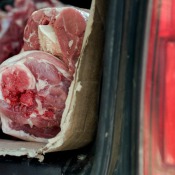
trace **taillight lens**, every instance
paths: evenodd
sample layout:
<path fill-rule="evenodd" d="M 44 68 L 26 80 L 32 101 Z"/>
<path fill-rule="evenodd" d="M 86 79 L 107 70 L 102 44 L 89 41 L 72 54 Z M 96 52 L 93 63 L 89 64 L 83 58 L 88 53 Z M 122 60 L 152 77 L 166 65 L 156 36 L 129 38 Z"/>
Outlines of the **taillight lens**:
<path fill-rule="evenodd" d="M 150 27 L 148 46 L 147 60 L 146 71 L 146 77 L 144 93 L 144 123 L 143 127 L 144 131 L 143 134 L 143 175 L 175 175 L 175 0 L 152 0 L 151 20 Z"/>

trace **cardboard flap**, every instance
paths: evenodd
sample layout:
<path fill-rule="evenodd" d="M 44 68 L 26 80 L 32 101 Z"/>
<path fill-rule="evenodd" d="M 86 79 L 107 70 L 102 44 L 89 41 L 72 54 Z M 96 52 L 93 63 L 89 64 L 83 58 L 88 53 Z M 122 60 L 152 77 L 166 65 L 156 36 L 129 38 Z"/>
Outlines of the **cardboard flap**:
<path fill-rule="evenodd" d="M 104 23 L 105 19 L 104 2 L 99 0 L 93 0 L 91 7 L 89 20 L 87 26 L 83 43 L 82 51 L 77 65 L 77 69 L 74 78 L 74 80 L 71 85 L 66 103 L 66 107 L 64 111 L 61 123 L 61 132 L 54 138 L 49 140 L 49 142 L 44 149 L 40 149 L 45 153 L 61 150 L 75 149 L 83 146 L 91 142 L 94 137 L 95 132 L 97 123 L 98 111 L 98 107 L 99 91 L 101 75 L 101 68 L 103 52 L 104 38 Z"/>
<path fill-rule="evenodd" d="M 46 144 L 44 143 L 29 142 L 19 141 L 6 140 L 0 139 L 0 155 L 4 155 L 3 156 L 7 155 L 16 156 L 20 156 L 27 155 L 29 157 L 35 157 L 39 159 L 41 162 L 44 158 L 43 155 L 42 155 L 38 152 L 39 148 L 43 147 Z"/>

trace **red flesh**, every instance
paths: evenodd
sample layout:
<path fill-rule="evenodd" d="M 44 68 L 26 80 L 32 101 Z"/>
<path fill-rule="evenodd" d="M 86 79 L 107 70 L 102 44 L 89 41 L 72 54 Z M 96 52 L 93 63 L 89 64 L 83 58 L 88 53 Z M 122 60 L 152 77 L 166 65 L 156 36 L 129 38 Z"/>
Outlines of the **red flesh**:
<path fill-rule="evenodd" d="M 1 78 L 0 86 L 4 100 L 1 98 L 0 109 L 2 114 L 13 121 L 10 125 L 11 128 L 17 130 L 23 130 L 23 131 L 38 137 L 50 138 L 56 135 L 60 129 L 59 125 L 60 125 L 61 116 L 65 106 L 65 102 L 68 93 L 68 89 L 70 85 L 71 79 L 67 78 L 68 72 L 64 76 L 57 68 L 64 70 L 66 72 L 66 68 L 64 69 L 64 65 L 58 60 L 51 55 L 43 52 L 37 51 L 32 51 L 26 56 L 22 56 L 17 62 L 13 62 L 13 65 L 7 66 L 3 66 L 3 70 L 1 69 L 2 80 Z M 23 65 L 26 66 L 26 70 L 28 67 L 29 72 L 24 70 L 19 67 L 16 63 L 22 63 L 23 60 Z M 44 57 L 40 58 L 41 54 L 48 58 L 46 60 Z M 32 80 L 32 75 L 36 81 L 34 82 Z M 44 86 L 42 88 L 42 82 L 45 82 Z M 53 64 L 56 59 L 57 65 Z M 31 84 L 34 84 L 33 88 L 31 88 Z M 37 88 L 37 86 L 41 86 L 41 88 Z M 20 53 L 19 55 L 16 57 L 20 57 Z"/>
<path fill-rule="evenodd" d="M 80 54 L 84 34 L 86 26 L 86 21 L 87 19 L 77 10 L 74 8 L 70 7 L 68 8 L 63 8 L 60 12 L 59 10 L 55 8 L 49 9 L 48 8 L 39 10 L 37 12 L 33 13 L 26 26 L 24 33 L 24 47 L 23 47 L 25 51 L 30 50 L 40 50 L 40 45 L 38 37 L 38 26 L 41 25 L 51 25 L 53 28 L 57 37 L 58 42 L 61 50 L 60 53 L 56 53 L 55 56 L 57 56 L 64 61 L 64 63 L 68 66 L 69 70 L 70 73 L 73 74 L 75 70 L 75 64 Z M 69 41 L 73 42 L 72 46 L 70 48 L 69 45 Z"/>

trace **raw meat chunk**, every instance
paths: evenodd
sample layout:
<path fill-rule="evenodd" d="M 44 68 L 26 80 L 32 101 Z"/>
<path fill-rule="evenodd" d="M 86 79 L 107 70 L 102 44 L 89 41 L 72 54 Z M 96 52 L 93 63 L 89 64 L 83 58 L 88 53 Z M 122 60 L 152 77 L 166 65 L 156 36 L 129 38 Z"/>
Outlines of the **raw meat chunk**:
<path fill-rule="evenodd" d="M 64 5 L 63 4 L 56 0 L 15 0 L 14 2 L 14 6 L 10 6 L 10 5 L 5 6 L 6 11 L 1 11 L 0 9 L 0 46 L 1 50 L 0 55 L 0 63 L 1 63 L 8 58 L 14 55 L 19 53 L 22 48 L 23 44 L 23 33 L 26 23 L 28 19 L 34 11 L 41 8 L 50 7 L 61 7 Z"/>
<path fill-rule="evenodd" d="M 10 57 L 20 52 L 21 49 L 23 45 L 23 38 L 22 38 L 25 25 L 29 16 L 33 13 L 32 12 L 36 10 L 36 8 L 33 2 L 28 0 L 29 1 L 26 0 L 24 4 L 23 2 L 23 7 L 22 5 L 20 6 L 17 2 L 15 8 L 10 7 L 12 6 L 8 6 L 5 8 L 9 11 L 7 12 L 0 12 L 0 46 L 1 50 L 0 55 L 0 63 L 1 63 L 9 57 Z"/>
<path fill-rule="evenodd" d="M 68 7 L 64 8 L 47 8 L 34 12 L 28 22 L 24 32 L 24 43 L 23 52 L 13 57 L 8 59 L 0 65 L 0 115 L 2 123 L 2 131 L 7 134 L 26 140 L 44 142 L 51 138 L 55 137 L 60 132 L 60 123 L 65 106 L 65 102 L 67 98 L 69 88 L 72 81 L 75 70 L 75 65 L 80 54 L 81 49 L 86 26 L 87 19 L 89 14 L 85 12 L 72 7 Z"/>
<path fill-rule="evenodd" d="M 2 122 L 2 128 L 3 132 L 20 138 L 28 140 L 43 141 L 46 139 L 54 137 L 60 130 L 59 126 L 63 111 L 65 107 L 65 101 L 67 97 L 68 91 L 71 81 L 71 77 L 69 73 L 67 68 L 64 63 L 55 57 L 50 54 L 40 51 L 26 51 L 7 60 L 1 64 L 0 69 L 0 110 Z"/>
<path fill-rule="evenodd" d="M 81 48 L 86 27 L 86 23 L 89 15 L 86 11 L 77 9 L 72 7 L 65 7 L 63 8 L 47 8 L 39 10 L 33 13 L 29 19 L 25 28 L 24 35 L 24 47 L 23 47 L 25 51 L 30 50 L 42 50 L 50 53 L 60 58 L 69 68 L 69 72 L 73 74 L 75 70 L 75 64 L 80 54 Z"/>

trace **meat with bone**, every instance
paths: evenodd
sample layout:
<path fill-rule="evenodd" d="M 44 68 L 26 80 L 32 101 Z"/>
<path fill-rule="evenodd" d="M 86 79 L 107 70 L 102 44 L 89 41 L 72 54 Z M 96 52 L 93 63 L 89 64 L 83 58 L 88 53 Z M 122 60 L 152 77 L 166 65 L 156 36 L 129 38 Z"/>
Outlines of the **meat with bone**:
<path fill-rule="evenodd" d="M 30 51 L 25 51 L 3 62 L 0 68 L 0 109 L 3 132 L 16 137 L 27 140 L 43 142 L 50 138 L 54 137 L 60 130 L 60 122 L 65 106 L 65 102 L 67 98 L 69 87 L 73 78 L 73 73 L 75 68 L 75 64 L 79 56 L 82 45 L 82 42 L 86 26 L 87 14 L 71 7 L 67 8 L 55 9 L 45 9 L 44 13 L 35 12 L 27 25 L 25 32 L 25 50 L 32 50 Z M 50 23 L 40 25 L 40 19 Z M 58 54 L 57 50 L 59 50 L 59 55 L 50 51 L 55 50 Z M 49 20 L 43 16 L 43 14 L 49 16 Z M 48 52 L 37 51 L 35 51 L 40 49 Z M 34 18 L 32 17 L 36 14 L 40 14 Z M 60 26 L 63 30 L 58 30 Z M 60 56 L 58 58 L 52 55 Z M 43 12 L 43 10 L 39 10 L 39 12 Z M 39 46 L 37 48 L 32 46 Z M 73 40 L 74 43 L 70 44 Z M 73 16 L 76 19 L 72 19 Z M 47 52 L 53 53 L 51 54 L 47 53 Z"/>
<path fill-rule="evenodd" d="M 5 6 L 6 11 L 0 11 L 0 46 L 1 50 L 0 55 L 0 63 L 1 63 L 8 58 L 14 55 L 19 53 L 23 45 L 23 32 L 28 18 L 35 10 L 46 7 L 61 7 L 64 5 L 59 2 L 60 1 L 54 0 L 15 0 L 14 2 L 14 6 L 10 6 L 10 5 Z"/>
<path fill-rule="evenodd" d="M 59 126 L 63 111 L 65 107 L 65 101 L 67 97 L 68 91 L 71 81 L 70 75 L 67 68 L 64 63 L 50 54 L 40 51 L 26 51 L 7 60 L 1 64 L 0 69 L 0 109 L 2 124 L 2 129 L 4 133 L 27 140 L 43 142 L 50 138 L 54 137 L 60 130 Z"/>
<path fill-rule="evenodd" d="M 70 74 L 73 74 L 75 69 L 75 64 L 80 54 L 83 39 L 87 20 L 89 15 L 86 11 L 82 10 L 78 10 L 72 7 L 66 7 L 62 8 L 47 8 L 39 10 L 33 13 L 29 19 L 25 28 L 24 35 L 24 50 L 42 50 L 50 53 L 60 58 L 68 66 Z"/>

